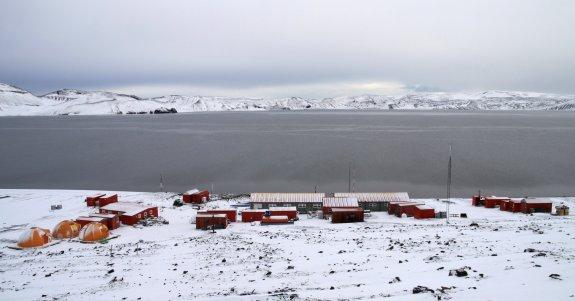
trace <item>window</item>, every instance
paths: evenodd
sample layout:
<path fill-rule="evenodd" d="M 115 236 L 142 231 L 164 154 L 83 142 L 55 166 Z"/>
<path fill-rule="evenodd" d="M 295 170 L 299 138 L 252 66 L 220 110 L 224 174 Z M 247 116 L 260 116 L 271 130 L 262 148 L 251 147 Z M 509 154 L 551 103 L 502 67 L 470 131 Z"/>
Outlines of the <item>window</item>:
<path fill-rule="evenodd" d="M 140 219 L 141 218 L 141 214 L 139 214 L 136 216 Z"/>
<path fill-rule="evenodd" d="M 375 207 L 378 205 L 375 203 L 370 203 L 370 207 Z"/>
<path fill-rule="evenodd" d="M 144 217 L 147 217 L 147 212 L 144 212 Z"/>
<path fill-rule="evenodd" d="M 293 205 L 289 203 L 285 203 L 284 206 L 285 207 L 290 207 Z"/>
<path fill-rule="evenodd" d="M 305 203 L 300 203 L 296 206 L 299 208 L 307 208 L 307 207 Z"/>
<path fill-rule="evenodd" d="M 149 210 L 149 214 L 152 215 L 153 215 L 153 210 Z"/>
<path fill-rule="evenodd" d="M 317 203 L 314 203 L 313 206 L 313 208 L 321 208 L 321 204 Z"/>
<path fill-rule="evenodd" d="M 271 203 L 270 202 L 269 207 L 276 207 L 276 204 L 275 203 Z"/>

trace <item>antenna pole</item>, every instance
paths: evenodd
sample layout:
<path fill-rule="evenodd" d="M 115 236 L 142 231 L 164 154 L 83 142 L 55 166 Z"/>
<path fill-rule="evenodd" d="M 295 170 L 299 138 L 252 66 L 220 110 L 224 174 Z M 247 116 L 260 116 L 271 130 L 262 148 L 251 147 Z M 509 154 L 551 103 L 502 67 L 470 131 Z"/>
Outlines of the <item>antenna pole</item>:
<path fill-rule="evenodd" d="M 348 192 L 351 193 L 351 163 L 350 161 L 348 168 Z"/>
<path fill-rule="evenodd" d="M 452 145 L 449 145 L 449 154 L 448 169 L 447 190 L 447 196 L 446 215 L 447 213 L 446 219 L 446 223 L 449 224 L 450 210 L 451 187 L 452 173 Z"/>
<path fill-rule="evenodd" d="M 164 182 L 163 175 L 164 174 L 160 173 L 160 188 L 161 192 L 164 192 Z"/>

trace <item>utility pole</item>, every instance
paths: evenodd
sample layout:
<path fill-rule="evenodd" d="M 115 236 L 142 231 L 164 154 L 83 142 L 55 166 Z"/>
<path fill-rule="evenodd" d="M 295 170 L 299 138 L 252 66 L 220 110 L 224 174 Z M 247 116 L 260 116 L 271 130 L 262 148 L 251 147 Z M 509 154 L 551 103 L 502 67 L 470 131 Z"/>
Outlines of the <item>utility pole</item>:
<path fill-rule="evenodd" d="M 448 168 L 447 189 L 447 197 L 446 220 L 446 224 L 449 224 L 450 210 L 449 212 L 450 206 L 451 191 L 452 171 L 452 145 L 449 145 L 449 155 Z"/>
<path fill-rule="evenodd" d="M 351 193 L 351 163 L 350 161 L 348 168 L 348 192 Z"/>
<path fill-rule="evenodd" d="M 164 180 L 163 175 L 164 174 L 160 173 L 160 188 L 161 192 L 165 192 L 164 189 Z"/>

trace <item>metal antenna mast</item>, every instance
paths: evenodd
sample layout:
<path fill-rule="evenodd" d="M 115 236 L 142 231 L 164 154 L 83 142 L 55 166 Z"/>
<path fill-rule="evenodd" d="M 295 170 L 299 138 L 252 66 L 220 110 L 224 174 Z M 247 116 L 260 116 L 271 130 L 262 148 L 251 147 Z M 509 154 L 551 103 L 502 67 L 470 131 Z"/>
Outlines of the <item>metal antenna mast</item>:
<path fill-rule="evenodd" d="M 351 163 L 350 161 L 348 168 L 348 192 L 351 193 Z"/>
<path fill-rule="evenodd" d="M 452 145 L 449 145 L 449 155 L 448 168 L 447 189 L 447 193 L 446 218 L 446 223 L 449 224 L 450 210 L 449 212 L 450 206 L 451 191 L 452 171 Z"/>

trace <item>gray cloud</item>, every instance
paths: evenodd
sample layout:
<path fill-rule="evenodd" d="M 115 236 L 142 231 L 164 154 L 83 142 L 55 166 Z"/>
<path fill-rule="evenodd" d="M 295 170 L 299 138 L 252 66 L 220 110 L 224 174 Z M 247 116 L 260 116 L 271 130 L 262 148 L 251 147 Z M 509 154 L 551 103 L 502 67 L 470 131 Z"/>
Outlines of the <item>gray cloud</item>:
<path fill-rule="evenodd" d="M 8 1 L 0 2 L 0 81 L 12 83 L 39 93 L 66 87 L 73 88 L 129 90 L 137 94 L 139 86 L 147 94 L 162 93 L 169 88 L 184 87 L 172 93 L 197 91 L 218 94 L 262 93 L 268 96 L 274 88 L 279 94 L 330 96 L 339 93 L 360 92 L 371 83 L 390 84 L 402 83 L 406 87 L 439 87 L 445 90 L 504 89 L 575 93 L 575 18 L 575 2 L 569 0 L 545 1 L 518 0 L 500 1 L 427 1 L 423 0 L 383 1 L 159 1 Z M 312 87 L 320 85 L 323 92 L 313 93 Z M 344 89 L 341 85 L 358 89 Z"/>

